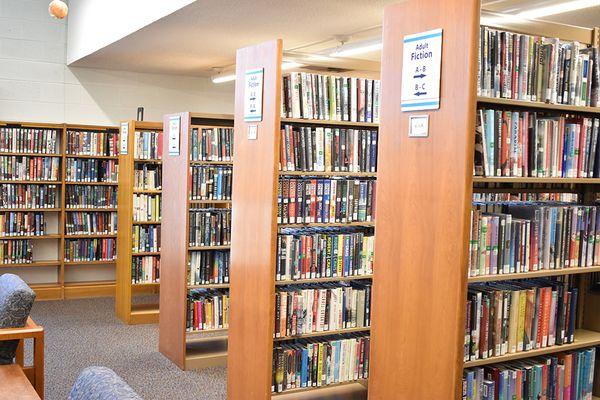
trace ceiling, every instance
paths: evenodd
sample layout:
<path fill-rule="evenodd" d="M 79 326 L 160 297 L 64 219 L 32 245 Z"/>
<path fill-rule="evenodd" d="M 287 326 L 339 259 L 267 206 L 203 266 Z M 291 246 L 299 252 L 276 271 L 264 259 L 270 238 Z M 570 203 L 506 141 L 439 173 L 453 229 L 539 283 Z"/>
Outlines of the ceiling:
<path fill-rule="evenodd" d="M 377 37 L 380 33 L 383 6 L 399 0 L 305 0 L 301 1 L 279 0 L 199 0 L 92 54 L 79 60 L 71 65 L 145 72 L 191 75 L 214 75 L 212 68 L 232 65 L 235 61 L 235 49 L 279 37 L 284 39 L 284 50 L 300 48 L 312 51 L 326 47 L 335 47 L 337 43 L 332 37 L 339 34 L 358 33 L 351 38 Z M 326 39 L 326 44 L 314 45 Z M 373 65 L 378 70 L 378 63 L 367 63 Z"/>
<path fill-rule="evenodd" d="M 78 66 L 145 72 L 200 76 L 215 75 L 215 67 L 230 67 L 235 63 L 235 49 L 279 37 L 284 40 L 284 56 L 299 53 L 326 54 L 340 44 L 335 35 L 350 35 L 350 42 L 372 39 L 380 36 L 382 15 L 384 6 L 400 0 L 306 0 L 302 1 L 284 0 L 197 0 L 191 4 L 72 64 Z M 487 10 L 506 13 L 516 13 L 537 7 L 560 3 L 562 0 L 484 0 L 482 7 Z M 311 65 L 325 64 L 337 68 L 347 68 L 364 71 L 379 71 L 379 50 L 349 59 L 312 61 Z M 600 0 L 599 6 L 544 18 L 552 21 L 591 28 L 600 25 Z"/>

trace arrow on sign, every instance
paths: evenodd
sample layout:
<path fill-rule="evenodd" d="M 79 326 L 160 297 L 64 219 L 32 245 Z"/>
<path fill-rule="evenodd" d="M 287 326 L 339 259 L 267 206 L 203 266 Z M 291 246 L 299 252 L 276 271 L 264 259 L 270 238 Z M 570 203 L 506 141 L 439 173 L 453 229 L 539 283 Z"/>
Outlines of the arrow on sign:
<path fill-rule="evenodd" d="M 427 76 L 424 74 L 420 74 L 418 75 L 414 75 L 413 78 L 423 78 Z"/>
<path fill-rule="evenodd" d="M 426 92 L 417 92 L 413 94 L 416 96 L 426 95 L 428 93 Z"/>

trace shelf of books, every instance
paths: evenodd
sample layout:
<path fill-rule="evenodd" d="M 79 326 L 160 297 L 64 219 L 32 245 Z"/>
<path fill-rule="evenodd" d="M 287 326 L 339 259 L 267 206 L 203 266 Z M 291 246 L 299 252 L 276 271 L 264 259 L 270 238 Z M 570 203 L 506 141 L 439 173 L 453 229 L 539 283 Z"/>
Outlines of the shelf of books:
<path fill-rule="evenodd" d="M 117 317 L 128 324 L 151 323 L 158 322 L 159 307 L 158 302 L 158 292 L 160 283 L 160 234 L 162 174 L 162 136 L 163 126 L 162 122 L 129 121 L 121 123 L 120 131 L 119 160 L 118 213 L 117 246 L 119 250 L 116 273 L 116 294 L 115 305 Z"/>
<path fill-rule="evenodd" d="M 559 398 L 585 399 L 599 393 L 594 370 L 596 348 L 600 343 L 600 320 L 596 317 L 600 304 L 600 216 L 597 205 L 597 186 L 600 181 L 600 106 L 598 99 L 600 76 L 597 41 L 591 29 L 579 29 L 588 33 L 587 41 L 537 36 L 537 31 L 516 33 L 501 27 L 482 26 L 480 30 L 475 144 L 473 201 L 471 211 L 464 353 L 463 386 L 468 398 L 479 399 L 482 392 L 496 393 L 493 398 L 548 395 Z M 491 56 L 501 48 L 501 58 Z"/>
<path fill-rule="evenodd" d="M 1 273 L 14 273 L 19 275 L 30 284 L 35 291 L 38 299 L 59 299 L 63 297 L 62 227 L 62 172 L 63 158 L 62 153 L 63 125 L 15 123 L 0 123 L 0 173 L 2 197 L 0 208 Z"/>
<path fill-rule="evenodd" d="M 118 180 L 118 128 L 112 127 L 67 125 L 64 132 L 63 141 L 65 160 L 63 164 L 64 188 L 64 243 L 65 297 L 80 297 L 86 293 L 90 295 L 110 295 L 114 294 L 116 253 L 117 223 L 116 200 Z"/>
<path fill-rule="evenodd" d="M 95 206 L 89 203 L 95 199 L 90 189 L 79 182 L 90 182 L 94 174 L 106 168 L 109 162 L 108 158 L 100 156 L 101 160 L 96 159 L 90 150 L 90 132 L 104 133 L 113 132 L 115 128 L 50 124 L 14 123 L 0 123 L 0 176 L 4 202 L 0 207 L 0 220 L 3 249 L 3 272 L 15 272 L 27 281 L 36 291 L 38 299 L 56 299 L 113 294 L 114 282 L 110 274 L 91 272 L 92 276 L 86 279 L 86 272 L 72 271 L 75 265 L 90 269 L 95 268 L 84 255 L 95 250 L 94 246 L 107 240 L 114 240 L 116 232 L 111 227 L 116 228 L 116 213 L 105 212 L 95 213 Z M 109 188 L 106 184 L 98 189 Z"/>
<path fill-rule="evenodd" d="M 174 206 L 164 209 L 160 227 L 164 239 L 160 249 L 161 262 L 165 267 L 160 274 L 160 286 L 159 350 L 183 370 L 194 369 L 226 364 L 227 358 L 227 330 L 229 322 L 229 276 L 231 232 L 233 145 L 233 115 L 198 114 L 186 112 L 164 116 L 164 147 L 169 152 L 164 154 L 162 167 L 165 178 L 163 183 L 162 196 L 164 202 Z M 157 249 L 143 248 L 149 252 Z"/>
<path fill-rule="evenodd" d="M 475 1 L 410 1 L 385 9 L 382 61 L 382 110 L 377 206 L 378 217 L 374 267 L 372 353 L 369 394 L 377 398 L 460 398 L 464 399 L 553 398 L 589 399 L 600 394 L 594 368 L 597 347 L 600 343 L 600 273 L 600 217 L 596 199 L 600 168 L 598 91 L 600 79 L 596 31 L 537 21 L 510 26 L 479 26 L 479 3 Z M 400 96 L 403 46 L 407 47 L 407 34 L 427 31 L 433 27 L 443 28 L 441 75 L 472 77 L 460 80 L 442 79 L 439 108 L 432 111 L 401 112 L 396 103 Z M 429 137 L 412 139 L 407 133 L 409 118 L 416 114 L 429 115 Z M 428 385 L 424 376 L 436 369 L 435 385 Z M 433 17 L 425 25 L 416 16 L 424 12 Z M 403 383 L 390 383 L 392 376 L 404 376 Z M 496 18 L 499 24 L 511 24 L 509 19 Z"/>
<path fill-rule="evenodd" d="M 237 50 L 236 112 L 235 123 L 236 136 L 234 169 L 231 280 L 231 317 L 229 337 L 228 398 L 366 399 L 369 364 L 371 279 L 373 271 L 374 233 L 380 84 L 378 80 L 303 72 L 281 73 L 281 40 Z M 263 101 L 261 118 L 248 123 L 244 117 L 244 72 L 263 71 Z M 255 139 L 247 134 L 254 124 L 257 130 Z"/>

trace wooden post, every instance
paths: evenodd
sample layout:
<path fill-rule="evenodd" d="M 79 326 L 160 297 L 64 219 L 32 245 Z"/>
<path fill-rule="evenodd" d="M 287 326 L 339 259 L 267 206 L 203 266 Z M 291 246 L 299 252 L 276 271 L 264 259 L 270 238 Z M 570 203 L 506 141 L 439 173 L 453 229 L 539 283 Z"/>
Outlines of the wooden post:
<path fill-rule="evenodd" d="M 159 328 L 159 351 L 171 360 L 181 369 L 185 369 L 186 351 L 186 331 L 185 333 L 187 291 L 186 274 L 187 264 L 188 202 L 189 182 L 187 173 L 182 174 L 182 171 L 187 171 L 189 157 L 188 134 L 190 127 L 190 113 L 166 114 L 163 119 L 164 128 L 163 139 L 163 164 L 162 201 L 164 205 L 162 209 L 161 238 L 161 277 Z M 169 137 L 169 121 L 171 116 L 180 116 L 180 151 L 178 155 L 170 155 L 168 145 Z"/>
<path fill-rule="evenodd" d="M 479 2 L 475 0 L 411 0 L 387 7 L 384 12 L 382 66 L 382 100 L 377 191 L 376 239 L 372 311 L 372 347 L 369 384 L 369 398 L 373 400 L 414 399 L 456 399 L 461 397 L 460 386 L 462 374 L 469 228 L 469 212 L 472 194 L 472 183 L 476 96 L 477 41 L 479 26 Z M 443 28 L 440 109 L 431 111 L 400 112 L 403 36 Z M 408 138 L 409 115 L 429 115 L 429 138 Z"/>
<path fill-rule="evenodd" d="M 235 98 L 235 140 L 234 155 L 232 240 L 230 282 L 230 320 L 228 358 L 228 400 L 264 400 L 270 398 L 271 388 L 274 317 L 275 266 L 277 224 L 276 226 L 279 139 L 282 44 L 282 40 L 275 40 L 237 50 L 237 76 Z M 244 121 L 244 91 L 246 70 L 264 68 L 263 114 L 262 121 L 248 123 Z M 258 133 L 256 140 L 249 140 L 247 135 L 248 125 L 257 125 Z"/>

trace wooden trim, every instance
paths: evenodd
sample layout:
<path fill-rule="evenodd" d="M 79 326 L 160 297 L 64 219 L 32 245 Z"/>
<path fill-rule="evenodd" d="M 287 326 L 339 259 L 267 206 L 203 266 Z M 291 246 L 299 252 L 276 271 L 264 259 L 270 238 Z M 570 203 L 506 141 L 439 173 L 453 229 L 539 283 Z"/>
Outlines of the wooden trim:
<path fill-rule="evenodd" d="M 385 7 L 383 27 L 381 123 L 379 131 L 376 209 L 377 213 L 371 320 L 371 353 L 369 383 L 369 400 L 404 399 L 459 399 L 462 394 L 463 357 L 469 227 L 469 213 L 471 205 L 476 98 L 477 53 L 479 32 L 479 2 L 475 0 L 410 0 Z M 428 111 L 402 112 L 400 108 L 403 46 L 403 36 L 437 28 L 444 29 L 441 68 L 440 109 Z M 408 138 L 409 115 L 429 115 L 429 136 L 425 138 Z M 435 370 L 435 383 L 427 380 Z"/>
<path fill-rule="evenodd" d="M 159 351 L 182 369 L 186 369 L 186 355 L 185 336 L 187 293 L 186 284 L 188 231 L 188 200 L 189 186 L 188 173 L 189 147 L 189 136 L 191 121 L 189 112 L 164 115 L 163 124 L 165 128 L 169 126 L 169 118 L 173 116 L 179 116 L 181 120 L 180 133 L 180 155 L 171 155 L 167 152 L 163 156 L 163 177 L 173 177 L 163 181 L 162 198 L 162 203 L 172 205 L 163 208 L 161 222 L 161 237 L 170 239 L 161 242 L 161 265 L 169 265 L 161 271 L 161 285 L 159 331 Z M 168 149 L 168 136 L 163 134 L 163 148 Z"/>
<path fill-rule="evenodd" d="M 328 277 L 320 278 L 312 278 L 293 280 L 284 280 L 276 281 L 275 285 L 279 286 L 300 284 L 309 283 L 316 283 L 337 282 L 372 279 L 373 275 L 357 275 L 355 276 Z"/>
<path fill-rule="evenodd" d="M 276 204 L 278 180 L 280 113 L 282 41 L 278 39 L 237 50 L 237 75 L 235 99 L 235 130 L 233 186 L 232 240 L 230 278 L 230 305 L 228 379 L 228 399 L 233 400 L 267 400 L 271 395 L 274 314 L 276 235 L 277 231 Z M 244 121 L 244 103 L 245 71 L 259 68 L 264 68 L 263 89 L 263 121 L 250 123 L 257 126 L 259 137 L 255 140 L 247 140 L 246 133 L 249 123 Z"/>
<path fill-rule="evenodd" d="M 111 281 L 104 282 L 79 282 L 65 283 L 64 290 L 64 295 L 65 299 L 72 299 L 96 297 L 110 297 L 115 296 L 115 283 Z"/>
<path fill-rule="evenodd" d="M 529 279 L 541 277 L 545 277 L 567 275 L 575 275 L 596 272 L 600 272 L 600 266 L 594 266 L 590 267 L 579 267 L 558 269 L 533 271 L 522 273 L 515 273 L 492 275 L 487 275 L 468 277 L 468 283 L 502 281 L 520 279 Z"/>
<path fill-rule="evenodd" d="M 367 178 L 376 177 L 377 174 L 373 172 L 333 172 L 311 171 L 279 171 L 279 176 L 294 176 L 313 177 L 311 176 L 320 177 L 363 177 Z"/>
<path fill-rule="evenodd" d="M 580 106 L 561 104 L 557 104 L 520 100 L 488 97 L 480 96 L 476 98 L 479 105 L 485 105 L 498 106 L 505 108 L 533 109 L 545 111 L 554 111 L 562 113 L 581 113 L 596 116 L 600 115 L 600 107 Z"/>
<path fill-rule="evenodd" d="M 318 387 L 313 386 L 303 388 L 291 389 L 278 393 L 272 393 L 271 397 L 283 400 L 324 400 L 347 399 L 366 399 L 368 380 L 361 379 Z"/>
<path fill-rule="evenodd" d="M 301 125 L 304 124 L 310 125 L 329 126 L 350 127 L 354 127 L 371 128 L 378 129 L 380 124 L 368 122 L 337 121 L 331 120 L 306 119 L 296 118 L 281 118 L 281 124 L 297 124 Z"/>
<path fill-rule="evenodd" d="M 505 355 L 493 357 L 466 362 L 464 364 L 464 368 L 468 368 L 511 361 L 526 358 L 530 358 L 548 354 L 552 354 L 572 350 L 600 345 L 600 332 L 579 329 L 574 332 L 574 342 L 560 345 L 550 346 L 543 348 L 523 352 L 511 353 Z"/>
<path fill-rule="evenodd" d="M 600 178 L 549 178 L 527 177 L 473 177 L 473 183 L 504 183 L 515 184 L 530 183 L 547 184 L 551 183 L 566 184 L 600 184 Z"/>
<path fill-rule="evenodd" d="M 53 300 L 61 300 L 64 298 L 63 293 L 63 287 L 59 282 L 54 284 L 35 285 L 33 284 L 29 286 L 33 289 L 36 294 L 36 301 Z"/>

